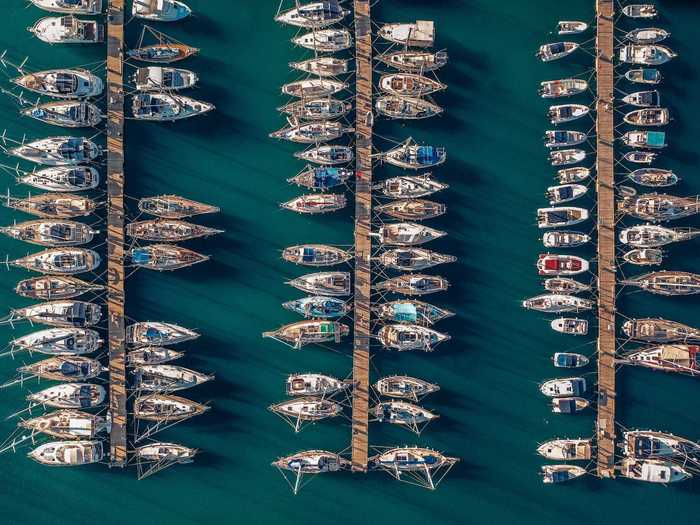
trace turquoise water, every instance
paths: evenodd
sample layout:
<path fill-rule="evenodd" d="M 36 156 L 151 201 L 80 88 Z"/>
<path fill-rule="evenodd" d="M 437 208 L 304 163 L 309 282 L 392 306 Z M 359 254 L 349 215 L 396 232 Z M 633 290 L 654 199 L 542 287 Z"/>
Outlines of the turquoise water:
<path fill-rule="evenodd" d="M 189 0 L 197 17 L 164 30 L 204 51 L 184 65 L 201 73 L 201 87 L 193 95 L 217 103 L 215 114 L 170 126 L 127 122 L 127 192 L 131 197 L 171 192 L 220 205 L 222 213 L 196 221 L 226 229 L 225 235 L 187 245 L 214 257 L 211 262 L 168 275 L 137 271 L 128 283 L 128 314 L 133 320 L 162 319 L 200 330 L 204 337 L 188 345 L 183 365 L 217 374 L 217 381 L 186 394 L 215 406 L 211 413 L 164 432 L 160 437 L 203 449 L 197 461 L 137 483 L 134 468 L 123 471 L 97 467 L 70 470 L 46 469 L 15 453 L 1 456 L 0 522 L 9 524 L 122 523 L 132 519 L 156 524 L 227 523 L 308 523 L 328 518 L 336 523 L 383 522 L 496 524 L 550 522 L 694 523 L 698 481 L 667 488 L 587 478 L 565 486 L 545 487 L 539 483 L 536 443 L 554 437 L 589 436 L 593 430 L 593 414 L 569 418 L 551 415 L 536 383 L 554 375 L 548 356 L 582 343 L 553 334 L 540 314 L 522 311 L 518 300 L 539 292 L 533 264 L 541 248 L 533 214 L 553 173 L 541 144 L 547 104 L 535 96 L 538 82 L 590 69 L 591 57 L 582 52 L 565 63 L 538 64 L 532 55 L 560 18 L 591 20 L 592 0 L 538 1 L 449 0 L 429 2 L 383 1 L 376 11 L 376 21 L 436 19 L 439 45 L 448 49 L 452 61 L 439 77 L 451 87 L 437 98 L 448 110 L 443 117 L 406 126 L 377 123 L 378 134 L 399 140 L 409 135 L 447 147 L 450 161 L 437 174 L 452 187 L 440 197 L 449 205 L 448 215 L 432 222 L 451 234 L 430 248 L 459 255 L 459 263 L 438 270 L 453 283 L 449 293 L 429 299 L 459 313 L 439 326 L 454 338 L 432 355 L 375 355 L 375 375 L 406 372 L 440 383 L 442 391 L 423 402 L 443 416 L 421 438 L 373 424 L 369 432 L 372 445 L 422 443 L 463 459 L 435 494 L 397 483 L 383 473 L 327 475 L 314 480 L 295 499 L 269 462 L 278 456 L 308 448 L 344 449 L 351 433 L 347 422 L 320 424 L 296 435 L 265 407 L 284 398 L 283 381 L 289 372 L 314 370 L 344 376 L 350 372 L 349 346 L 294 351 L 259 336 L 261 332 L 295 319 L 278 304 L 298 295 L 282 282 L 302 272 L 280 260 L 281 248 L 303 242 L 352 243 L 352 212 L 309 219 L 280 211 L 277 205 L 300 192 L 283 181 L 303 166 L 290 156 L 298 148 L 269 140 L 266 134 L 284 125 L 274 108 L 284 103 L 278 86 L 297 77 L 286 66 L 303 55 L 286 42 L 294 33 L 272 22 L 277 3 Z M 676 119 L 669 128 L 671 145 L 658 165 L 673 168 L 683 179 L 676 193 L 698 194 L 696 139 L 700 134 L 700 96 L 696 93 L 698 60 L 693 49 L 700 12 L 693 2 L 666 0 L 659 24 L 673 32 L 671 44 L 681 56 L 665 70 L 664 96 Z M 698 439 L 697 386 L 691 379 L 624 369 L 619 375 L 619 418 L 628 427 L 651 427 Z M 31 56 L 30 66 L 37 69 L 98 62 L 104 54 L 99 49 L 51 48 L 34 40 L 24 29 L 42 14 L 14 0 L 0 6 L 0 43 L 15 57 Z M 620 309 L 630 316 L 659 315 L 698 326 L 699 304 L 695 298 L 659 299 L 622 291 Z M 44 136 L 56 131 L 17 116 L 14 101 L 0 98 L 0 113 L 11 137 Z M 25 304 L 10 288 L 27 273 L 15 269 L 0 274 L 0 303 L 7 307 Z M 668 267 L 689 270 L 698 267 L 693 243 L 671 248 Z M 18 410 L 25 392 L 17 388 L 1 392 L 5 414 Z M 35 250 L 4 238 L 0 250 L 13 258 Z M 1 376 L 9 378 L 22 358 L 0 362 Z M 31 329 L 0 327 L 2 341 Z M 26 218 L 2 208 L 1 224 Z M 131 39 L 138 37 L 137 22 L 128 25 Z M 10 433 L 13 422 L 1 422 L 0 433 Z M 7 178 L 14 194 L 27 193 Z M 589 355 L 594 349 L 590 342 L 578 350 Z M 396 174 L 387 167 L 376 176 Z"/>

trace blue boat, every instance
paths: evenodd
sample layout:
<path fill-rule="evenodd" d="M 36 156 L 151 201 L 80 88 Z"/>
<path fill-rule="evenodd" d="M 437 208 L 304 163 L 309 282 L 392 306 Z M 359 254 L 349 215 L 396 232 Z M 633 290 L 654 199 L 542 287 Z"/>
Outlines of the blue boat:
<path fill-rule="evenodd" d="M 353 175 L 353 171 L 345 168 L 329 167 L 309 167 L 297 175 L 286 181 L 314 190 L 326 190 L 344 184 Z"/>
<path fill-rule="evenodd" d="M 350 309 L 350 304 L 343 300 L 335 298 L 323 296 L 310 296 L 283 303 L 283 307 L 288 310 L 295 312 L 307 318 L 337 318 L 346 314 Z"/>

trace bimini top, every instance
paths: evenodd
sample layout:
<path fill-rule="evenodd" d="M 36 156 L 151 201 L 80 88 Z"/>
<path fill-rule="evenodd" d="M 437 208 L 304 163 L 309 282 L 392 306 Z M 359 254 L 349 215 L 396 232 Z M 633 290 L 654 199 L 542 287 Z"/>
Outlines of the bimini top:
<path fill-rule="evenodd" d="M 433 165 L 439 162 L 441 158 L 440 154 L 435 146 L 419 146 L 417 149 L 417 160 L 419 164 L 426 165 Z"/>
<path fill-rule="evenodd" d="M 649 146 L 661 147 L 665 145 L 665 132 L 657 132 L 651 131 L 647 133 L 647 142 Z"/>
<path fill-rule="evenodd" d="M 145 248 L 135 248 L 132 253 L 132 260 L 134 264 L 141 265 L 145 265 L 149 263 L 151 259 L 151 256 L 149 250 Z M 154 330 L 155 333 L 157 330 L 149 328 L 147 331 L 147 334 L 150 330 Z"/>
<path fill-rule="evenodd" d="M 568 368 L 575 367 L 579 364 L 576 356 L 571 354 L 561 353 L 557 353 L 556 366 L 560 367 L 564 367 Z"/>
<path fill-rule="evenodd" d="M 399 303 L 392 306 L 394 314 L 394 320 L 402 322 L 402 321 L 409 322 L 417 322 L 417 310 L 415 305 L 411 303 Z"/>

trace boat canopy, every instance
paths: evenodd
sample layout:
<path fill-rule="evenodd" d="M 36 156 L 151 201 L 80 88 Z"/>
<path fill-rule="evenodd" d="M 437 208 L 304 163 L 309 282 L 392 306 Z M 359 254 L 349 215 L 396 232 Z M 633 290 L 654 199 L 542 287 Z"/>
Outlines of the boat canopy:
<path fill-rule="evenodd" d="M 416 322 L 418 317 L 417 312 L 416 306 L 411 303 L 401 303 L 393 305 L 394 315 L 394 319 L 397 321 Z"/>
<path fill-rule="evenodd" d="M 561 353 L 557 355 L 556 365 L 560 367 L 574 367 L 578 364 L 576 356 L 568 354 Z"/>
<path fill-rule="evenodd" d="M 135 264 L 143 265 L 147 264 L 151 261 L 151 257 L 149 251 L 144 248 L 135 248 L 132 253 L 132 259 Z"/>
<path fill-rule="evenodd" d="M 440 160 L 440 155 L 436 147 L 432 146 L 419 146 L 417 150 L 417 160 L 419 164 L 426 165 L 431 165 L 436 163 Z"/>
<path fill-rule="evenodd" d="M 647 141 L 649 146 L 656 147 L 661 147 L 665 145 L 665 132 L 648 132 L 647 137 Z"/>

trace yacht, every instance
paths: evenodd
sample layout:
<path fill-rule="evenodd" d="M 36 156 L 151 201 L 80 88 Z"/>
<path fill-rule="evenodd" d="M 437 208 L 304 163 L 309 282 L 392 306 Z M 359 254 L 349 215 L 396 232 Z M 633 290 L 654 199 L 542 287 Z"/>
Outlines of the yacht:
<path fill-rule="evenodd" d="M 620 470 L 620 474 L 625 477 L 636 480 L 645 482 L 665 484 L 682 481 L 691 478 L 692 474 L 683 467 L 670 461 L 650 459 L 642 460 L 625 456 L 622 460 Z"/>
<path fill-rule="evenodd" d="M 311 190 L 318 190 L 322 191 L 345 184 L 353 176 L 353 170 L 345 168 L 329 167 L 319 167 L 307 166 L 303 171 L 286 181 Z"/>
<path fill-rule="evenodd" d="M 140 396 L 134 401 L 134 417 L 143 420 L 159 422 L 166 422 L 181 421 L 202 414 L 207 411 L 211 407 L 178 396 L 162 394 L 148 394 L 150 395 Z"/>
<path fill-rule="evenodd" d="M 539 275 L 576 275 L 582 273 L 587 272 L 589 268 L 589 262 L 581 257 L 567 255 L 541 254 L 538 259 L 537 264 Z"/>
<path fill-rule="evenodd" d="M 11 226 L 0 227 L 0 232 L 12 238 L 34 244 L 51 247 L 74 246 L 85 244 L 91 242 L 95 234 L 100 232 L 91 229 L 87 224 L 68 220 L 54 220 L 38 219 L 15 224 Z"/>
<path fill-rule="evenodd" d="M 96 159 L 101 153 L 100 148 L 91 140 L 81 137 L 59 136 L 34 141 L 9 149 L 8 154 L 36 163 L 51 166 L 76 165 Z"/>
<path fill-rule="evenodd" d="M 447 290 L 449 286 L 449 282 L 445 279 L 441 277 L 433 275 L 419 274 L 411 273 L 413 274 L 405 274 L 380 282 L 375 285 L 375 290 L 385 290 L 394 293 L 398 293 L 410 296 L 416 296 L 429 294 Z"/>
<path fill-rule="evenodd" d="M 549 200 L 549 204 L 553 206 L 574 200 L 579 198 L 586 194 L 588 190 L 587 186 L 579 184 L 563 184 L 565 185 L 551 186 L 547 188 L 546 195 Z"/>
<path fill-rule="evenodd" d="M 170 194 L 143 198 L 139 200 L 138 205 L 139 211 L 155 216 L 166 219 L 181 219 L 202 214 L 214 213 L 219 211 L 218 207 L 199 202 L 176 195 Z"/>
<path fill-rule="evenodd" d="M 410 399 L 417 401 L 421 398 L 431 393 L 439 391 L 440 387 L 436 384 L 431 383 L 424 380 L 408 376 L 395 375 L 382 378 L 378 380 L 374 387 L 379 395 L 389 397 L 401 399 Z"/>
<path fill-rule="evenodd" d="M 42 273 L 51 274 L 69 275 L 94 271 L 101 263 L 101 259 L 98 253 L 92 250 L 81 248 L 52 248 L 41 252 L 23 257 L 9 262 L 9 264 Z"/>
<path fill-rule="evenodd" d="M 381 243 L 386 245 L 409 246 L 419 245 L 439 238 L 447 235 L 446 232 L 427 227 L 416 223 L 404 222 L 399 223 L 386 223 L 380 227 L 377 235 L 380 239 Z"/>
<path fill-rule="evenodd" d="M 631 93 L 622 98 L 622 101 L 627 104 L 639 107 L 660 107 L 660 92 L 656 90 L 651 90 L 649 91 L 640 91 Z"/>
<path fill-rule="evenodd" d="M 558 42 L 554 43 L 550 43 L 540 46 L 539 50 L 536 56 L 544 62 L 548 62 L 560 59 L 571 54 L 581 46 L 577 43 L 573 42 Z"/>
<path fill-rule="evenodd" d="M 438 105 L 426 99 L 392 95 L 378 97 L 374 105 L 378 113 L 387 117 L 391 118 L 413 120 L 428 118 L 442 113 L 443 109 Z"/>
<path fill-rule="evenodd" d="M 110 419 L 78 410 L 62 409 L 23 421 L 17 424 L 21 428 L 29 430 L 34 434 L 39 433 L 45 434 L 55 438 L 64 439 L 94 439 L 101 433 L 109 430 L 111 425 Z"/>
<path fill-rule="evenodd" d="M 301 80 L 282 85 L 282 94 L 295 97 L 306 99 L 318 98 L 330 96 L 344 90 L 350 86 L 346 83 L 334 80 L 322 78 L 310 78 Z"/>
<path fill-rule="evenodd" d="M 385 64 L 399 70 L 414 73 L 422 73 L 436 70 L 444 66 L 448 60 L 448 56 L 446 51 L 431 52 L 423 51 L 419 51 L 407 49 L 405 50 L 381 54 L 376 58 Z"/>
<path fill-rule="evenodd" d="M 551 321 L 550 325 L 553 330 L 561 333 L 573 335 L 587 335 L 588 331 L 588 321 L 584 319 L 572 318 L 563 318 L 558 318 Z"/>
<path fill-rule="evenodd" d="M 149 346 L 129 351 L 127 354 L 127 366 L 155 365 L 160 364 L 164 364 L 178 359 L 184 356 L 184 352 L 161 347 Z"/>
<path fill-rule="evenodd" d="M 318 318 L 325 319 L 342 317 L 347 314 L 352 310 L 352 306 L 351 302 L 332 297 L 316 295 L 302 298 L 286 302 L 282 304 L 283 308 L 299 314 L 307 318 Z"/>
<path fill-rule="evenodd" d="M 649 28 L 638 28 L 628 32 L 625 36 L 625 38 L 635 44 L 654 44 L 662 41 L 666 39 L 670 36 L 670 33 L 664 29 L 651 27 Z"/>
<path fill-rule="evenodd" d="M 585 151 L 581 149 L 577 149 L 567 149 L 552 151 L 549 154 L 549 159 L 552 166 L 561 166 L 575 164 L 584 160 L 587 155 Z"/>
<path fill-rule="evenodd" d="M 623 323 L 622 329 L 626 336 L 632 339 L 646 342 L 655 343 L 688 342 L 700 342 L 700 330 L 678 322 L 657 318 L 644 318 L 640 319 L 632 319 L 628 320 Z"/>
<path fill-rule="evenodd" d="M 446 152 L 444 147 L 426 146 L 418 145 L 411 137 L 401 144 L 390 150 L 381 154 L 381 158 L 388 163 L 406 169 L 418 169 L 434 167 L 445 162 L 446 158 Z"/>
<path fill-rule="evenodd" d="M 98 205 L 96 201 L 88 198 L 73 194 L 61 193 L 42 193 L 23 198 L 7 197 L 5 204 L 8 208 L 14 209 L 41 217 L 52 218 L 70 218 L 90 215 L 94 212 Z"/>
<path fill-rule="evenodd" d="M 165 364 L 149 364 L 136 366 L 133 372 L 136 377 L 136 384 L 138 389 L 151 392 L 172 392 L 186 389 L 203 384 L 214 379 L 213 375 L 206 374 L 180 366 Z"/>
<path fill-rule="evenodd" d="M 57 101 L 37 105 L 31 108 L 24 109 L 19 112 L 23 115 L 30 117 L 45 123 L 58 126 L 71 128 L 90 127 L 95 127 L 102 121 L 103 116 L 99 108 L 95 105 L 86 101 Z"/>
<path fill-rule="evenodd" d="M 139 120 L 162 121 L 174 121 L 192 117 L 206 113 L 216 108 L 213 104 L 180 95 L 161 93 L 141 93 L 133 96 L 132 101 L 132 110 L 134 118 Z"/>
<path fill-rule="evenodd" d="M 279 111 L 299 120 L 327 120 L 340 118 L 348 114 L 352 108 L 352 104 L 350 102 L 338 100 L 327 96 L 327 97 L 296 100 L 278 108 Z"/>
<path fill-rule="evenodd" d="M 322 374 L 312 373 L 305 373 L 301 374 L 293 374 L 288 377 L 285 383 L 287 396 L 326 396 L 333 395 L 339 392 L 347 389 L 351 386 L 350 382 L 340 380 L 334 377 Z"/>
<path fill-rule="evenodd" d="M 311 162 L 328 166 L 329 165 L 346 164 L 352 161 L 354 157 L 353 149 L 347 146 L 335 145 L 322 145 L 300 152 L 294 153 L 294 157 Z"/>
<path fill-rule="evenodd" d="M 379 36 L 390 42 L 404 46 L 411 47 L 432 47 L 435 37 L 435 29 L 433 21 L 420 20 L 413 23 L 391 23 L 382 25 L 377 32 Z"/>
<path fill-rule="evenodd" d="M 169 244 L 152 244 L 141 247 L 133 248 L 127 252 L 134 266 L 161 271 L 171 271 L 187 267 L 207 261 L 210 257 L 177 245 Z"/>
<path fill-rule="evenodd" d="M 666 372 L 674 372 L 694 376 L 700 375 L 700 346 L 696 345 L 682 344 L 662 344 L 633 351 L 625 355 L 625 359 L 628 364 L 636 365 Z"/>
<path fill-rule="evenodd" d="M 282 326 L 277 330 L 265 332 L 262 334 L 264 338 L 271 338 L 282 342 L 297 350 L 306 344 L 320 344 L 333 342 L 340 343 L 343 337 L 349 335 L 349 327 L 345 324 L 334 321 L 324 320 L 305 320 Z"/>
<path fill-rule="evenodd" d="M 544 247 L 553 248 L 571 248 L 581 246 L 588 243 L 591 239 L 590 235 L 571 231 L 556 231 L 545 232 L 542 239 Z"/>
<path fill-rule="evenodd" d="M 280 12 L 275 18 L 275 21 L 298 27 L 317 29 L 323 28 L 339 22 L 349 14 L 349 11 L 341 7 L 338 0 L 325 0 L 325 1 L 306 3 L 308 4 L 297 4 L 297 7 Z"/>
<path fill-rule="evenodd" d="M 593 308 L 594 303 L 590 300 L 575 296 L 566 294 L 543 294 L 523 301 L 521 305 L 525 308 L 546 313 L 556 313 L 577 312 L 589 310 Z"/>
<path fill-rule="evenodd" d="M 48 43 L 53 44 L 59 43 L 64 44 L 75 44 L 100 43 L 104 41 L 104 26 L 96 21 L 79 19 L 71 15 L 60 17 L 48 17 L 40 19 L 28 30 L 41 40 Z"/>
<path fill-rule="evenodd" d="M 622 13 L 626 16 L 631 18 L 642 19 L 648 19 L 656 17 L 658 14 L 657 8 L 652 4 L 629 4 L 622 8 Z"/>
<path fill-rule="evenodd" d="M 422 75 L 409 73 L 391 73 L 380 76 L 379 83 L 379 89 L 393 95 L 401 97 L 422 97 L 446 89 L 447 86 L 434 79 L 426 77 Z"/>
<path fill-rule="evenodd" d="M 583 222 L 589 218 L 588 210 L 583 208 L 571 207 L 552 207 L 550 208 L 541 208 L 537 210 L 537 219 L 539 228 L 545 228 L 562 227 L 574 225 Z"/>
<path fill-rule="evenodd" d="M 587 106 L 582 104 L 566 104 L 564 105 L 555 105 L 550 107 L 548 111 L 548 117 L 551 123 L 556 125 L 572 121 L 583 117 L 589 113 L 591 109 Z"/>
<path fill-rule="evenodd" d="M 304 292 L 314 294 L 334 296 L 345 296 L 350 295 L 351 281 L 349 272 L 319 272 L 304 275 L 286 282 L 288 284 Z"/>
<path fill-rule="evenodd" d="M 322 120 L 320 121 L 295 123 L 295 125 L 289 126 L 269 134 L 271 138 L 282 139 L 297 143 L 306 144 L 317 144 L 331 141 L 339 138 L 348 133 L 352 133 L 354 128 L 332 120 Z"/>
<path fill-rule="evenodd" d="M 674 185 L 678 182 L 679 178 L 670 170 L 655 168 L 643 168 L 632 171 L 627 175 L 630 180 L 640 185 L 650 187 L 666 187 Z"/>
<path fill-rule="evenodd" d="M 650 126 L 657 127 L 667 125 L 670 121 L 670 115 L 668 109 L 664 108 L 646 108 L 632 111 L 623 116 L 623 121 L 631 125 L 642 126 Z"/>
<path fill-rule="evenodd" d="M 347 205 L 347 200 L 344 194 L 324 193 L 317 193 L 315 194 L 305 194 L 285 202 L 280 205 L 282 208 L 304 214 L 320 214 L 332 212 L 342 209 Z"/>
<path fill-rule="evenodd" d="M 592 456 L 592 445 L 590 439 L 555 439 L 542 444 L 537 448 L 537 452 L 542 456 L 551 460 L 590 460 Z"/>
<path fill-rule="evenodd" d="M 31 324 L 38 323 L 56 327 L 70 327 L 83 328 L 92 326 L 98 323 L 102 316 L 101 305 L 84 301 L 72 300 L 66 300 L 64 301 L 53 301 L 40 303 L 25 307 L 11 310 L 11 314 L 12 318 L 28 320 Z"/>
<path fill-rule="evenodd" d="M 177 21 L 185 18 L 191 15 L 191 9 L 184 3 L 178 0 L 133 0 L 132 9 L 132 16 L 150 21 L 167 22 Z"/>
<path fill-rule="evenodd" d="M 222 233 L 222 230 L 211 228 L 174 219 L 152 219 L 129 223 L 126 227 L 126 234 L 136 239 L 157 242 L 179 242 L 212 235 Z"/>
<path fill-rule="evenodd" d="M 589 362 L 589 358 L 579 353 L 565 352 L 556 352 L 551 359 L 555 368 L 578 368 L 586 366 Z M 582 333 L 578 333 L 575 335 L 586 335 Z"/>
<path fill-rule="evenodd" d="M 542 98 L 556 98 L 572 96 L 583 92 L 587 90 L 589 85 L 587 81 L 583 79 L 571 78 L 542 82 L 539 93 Z"/>
<path fill-rule="evenodd" d="M 195 87 L 198 81 L 198 75 L 194 72 L 186 69 L 158 66 L 151 66 L 147 67 L 139 67 L 133 75 L 132 79 L 138 91 L 162 91 L 160 90 L 175 91 Z"/>
<path fill-rule="evenodd" d="M 321 77 L 334 77 L 349 72 L 348 59 L 342 59 L 329 56 L 324 56 L 296 62 L 289 62 L 290 68 Z"/>
<path fill-rule="evenodd" d="M 82 356 L 69 356 L 55 356 L 29 365 L 25 365 L 18 368 L 19 374 L 26 374 L 30 376 L 53 381 L 84 381 L 98 377 L 102 372 L 108 370 L 101 365 L 100 360 Z"/>
<path fill-rule="evenodd" d="M 103 5 L 103 0 L 29 0 L 33 5 L 46 11 L 69 14 L 98 15 L 102 13 Z"/>
<path fill-rule="evenodd" d="M 661 82 L 662 78 L 661 72 L 657 69 L 649 68 L 640 68 L 636 69 L 630 69 L 624 75 L 627 80 L 634 83 L 651 84 L 655 85 Z"/>
<path fill-rule="evenodd" d="M 34 299 L 45 300 L 57 300 L 73 298 L 91 292 L 100 292 L 106 288 L 102 285 L 86 282 L 76 278 L 65 275 L 45 275 L 22 280 L 15 286 L 15 292 L 20 296 Z"/>
<path fill-rule="evenodd" d="M 11 79 L 11 82 L 23 88 L 39 94 L 51 97 L 65 99 L 78 99 L 94 97 L 101 95 L 104 89 L 104 82 L 96 75 L 86 69 L 51 69 L 27 74 Z"/>
<path fill-rule="evenodd" d="M 289 262 L 306 266 L 330 266 L 344 263 L 350 260 L 353 256 L 347 251 L 330 245 L 312 244 L 305 244 L 292 246 L 284 249 L 282 254 L 282 258 Z"/>
<path fill-rule="evenodd" d="M 620 61 L 625 63 L 647 65 L 660 65 L 665 63 L 677 56 L 672 50 L 665 46 L 659 45 L 646 45 L 628 44 L 620 47 L 619 57 Z"/>
<path fill-rule="evenodd" d="M 573 377 L 569 378 L 563 378 L 553 379 L 545 382 L 540 385 L 540 390 L 543 395 L 550 397 L 560 397 L 579 396 L 586 392 L 587 387 L 585 379 L 580 377 Z"/>
<path fill-rule="evenodd" d="M 30 458 L 44 465 L 57 467 L 76 466 L 84 465 L 101 462 L 104 454 L 101 440 L 81 440 L 79 441 L 56 441 L 43 444 L 28 453 Z"/>
<path fill-rule="evenodd" d="M 126 55 L 137 60 L 156 63 L 170 63 L 182 60 L 198 53 L 199 49 L 185 44 L 174 42 L 169 42 L 145 46 L 134 49 L 127 50 Z"/>
<path fill-rule="evenodd" d="M 384 347 L 391 350 L 404 351 L 421 351 L 430 352 L 434 350 L 437 345 L 450 339 L 449 335 L 438 332 L 432 329 L 418 325 L 400 324 L 384 325 L 378 332 L 377 337 Z"/>
<path fill-rule="evenodd" d="M 80 355 L 92 353 L 101 347 L 103 342 L 100 338 L 99 333 L 92 329 L 72 327 L 66 328 L 50 328 L 31 333 L 10 341 L 13 350 L 21 350 L 55 356 L 70 355 Z"/>
<path fill-rule="evenodd" d="M 155 322 L 137 322 L 126 327 L 126 336 L 125 340 L 127 344 L 139 347 L 156 345 L 162 346 L 175 344 L 196 339 L 201 335 L 196 332 L 171 323 Z"/>
<path fill-rule="evenodd" d="M 104 403 L 107 393 L 104 387 L 100 385 L 87 383 L 66 383 L 49 387 L 36 393 L 33 393 L 27 396 L 27 400 L 34 405 L 42 405 L 62 409 L 87 409 L 100 406 Z"/>
<path fill-rule="evenodd" d="M 442 254 L 422 248 L 414 247 L 389 249 L 379 255 L 379 262 L 386 267 L 404 271 L 418 271 L 433 267 L 440 264 L 451 263 L 457 260 L 456 256 Z"/>
<path fill-rule="evenodd" d="M 348 49 L 353 45 L 353 40 L 349 29 L 321 29 L 300 35 L 292 39 L 293 43 L 310 50 L 318 52 L 328 52 L 332 53 Z"/>

